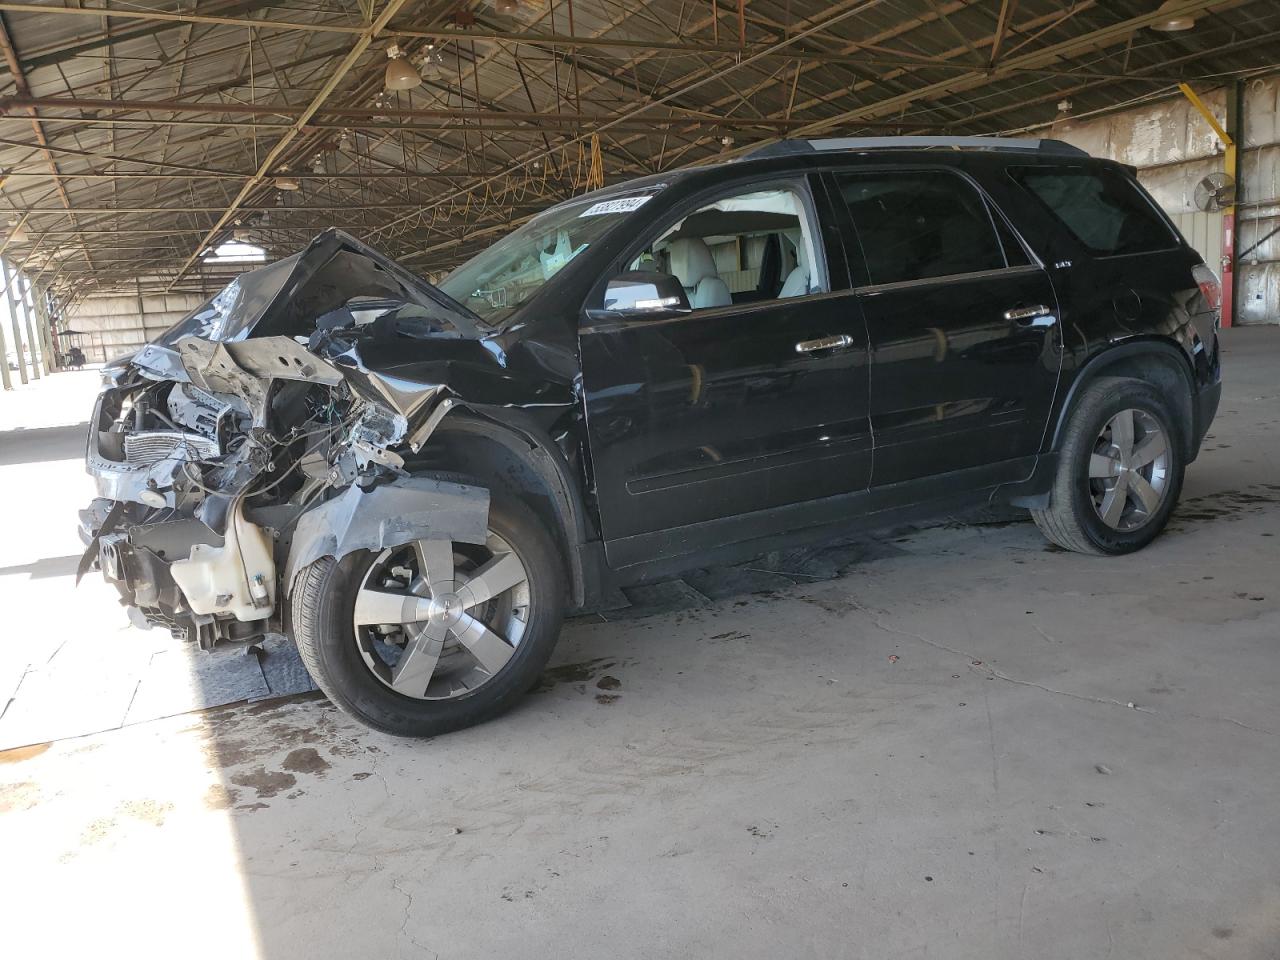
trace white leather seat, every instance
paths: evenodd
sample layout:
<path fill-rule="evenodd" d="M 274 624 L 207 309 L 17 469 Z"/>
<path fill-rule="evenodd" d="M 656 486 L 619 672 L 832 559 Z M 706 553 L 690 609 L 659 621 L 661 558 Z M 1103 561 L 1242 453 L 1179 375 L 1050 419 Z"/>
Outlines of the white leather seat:
<path fill-rule="evenodd" d="M 810 271 L 806 259 L 806 254 L 803 241 L 787 236 L 793 244 L 796 252 L 797 265 L 788 275 L 778 295 L 779 298 L 786 298 L 803 296 L 810 292 Z"/>
<path fill-rule="evenodd" d="M 701 238 L 682 238 L 672 241 L 668 249 L 671 272 L 681 281 L 692 308 L 697 309 L 732 305 L 732 299 L 728 286 L 720 279 L 710 249 Z"/>

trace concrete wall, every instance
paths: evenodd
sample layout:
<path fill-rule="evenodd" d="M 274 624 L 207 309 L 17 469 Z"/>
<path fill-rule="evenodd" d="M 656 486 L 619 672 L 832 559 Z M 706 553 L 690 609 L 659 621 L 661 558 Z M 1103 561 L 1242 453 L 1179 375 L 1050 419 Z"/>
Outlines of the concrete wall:
<path fill-rule="evenodd" d="M 87 297 L 72 305 L 67 311 L 66 327 L 83 335 L 69 338 L 69 342 L 78 342 L 90 363 L 104 362 L 122 354 L 134 351 L 185 316 L 208 298 L 200 294 L 136 294 L 117 293 Z"/>
<path fill-rule="evenodd" d="M 1210 265 L 1221 271 L 1221 214 L 1198 212 L 1194 200 L 1196 184 L 1205 176 L 1223 169 L 1223 147 L 1207 123 L 1184 97 L 1179 97 L 1094 119 L 1066 120 L 1053 125 L 1047 134 L 1082 147 L 1097 156 L 1104 156 L 1138 167 L 1140 179 Z M 1237 324 L 1280 323 L 1280 233 L 1265 241 L 1266 234 L 1280 226 L 1280 74 L 1250 81 L 1245 88 L 1242 178 L 1238 186 L 1237 233 L 1241 259 L 1237 266 Z M 1221 122 L 1226 123 L 1226 88 L 1196 92 Z M 1256 250 L 1245 253 L 1260 240 Z"/>

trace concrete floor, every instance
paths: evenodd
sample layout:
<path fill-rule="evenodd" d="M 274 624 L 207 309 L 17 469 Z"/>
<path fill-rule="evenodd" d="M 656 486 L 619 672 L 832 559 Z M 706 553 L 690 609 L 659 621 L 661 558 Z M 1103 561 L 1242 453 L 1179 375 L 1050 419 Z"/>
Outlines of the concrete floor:
<path fill-rule="evenodd" d="M 301 957 L 812 958 L 1274 958 L 1280 955 L 1280 468 L 1280 329 L 1227 332 L 1228 385 L 1222 409 L 1169 532 L 1139 556 L 1104 561 L 1049 549 L 1031 524 L 952 524 L 807 558 L 808 572 L 825 559 L 839 578 L 744 571 L 740 593 L 682 589 L 686 606 L 663 614 L 568 625 L 543 689 L 501 720 L 427 743 L 405 743 L 368 732 L 313 696 L 193 713 L 0 753 L 0 896 L 6 919 L 0 941 L 7 956 L 71 956 L 73 950 L 127 949 L 135 956 Z M 0 592 L 9 649 L 43 642 L 52 619 L 104 665 L 154 641 L 130 629 L 95 584 L 72 591 L 65 558 L 77 553 L 71 519 L 88 486 L 62 435 L 12 427 L 59 420 L 58 403 L 7 395 L 0 409 L 0 497 L 9 534 L 0 544 Z M 65 424 L 80 420 L 87 379 L 49 392 L 67 395 Z"/>

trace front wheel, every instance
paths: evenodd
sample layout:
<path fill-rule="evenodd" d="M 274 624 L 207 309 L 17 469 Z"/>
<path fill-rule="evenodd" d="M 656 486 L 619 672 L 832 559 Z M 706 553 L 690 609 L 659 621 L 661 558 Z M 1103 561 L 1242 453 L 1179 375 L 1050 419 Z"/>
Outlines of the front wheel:
<path fill-rule="evenodd" d="M 1087 386 L 1070 417 L 1061 446 L 1058 468 L 1047 509 L 1031 511 L 1040 531 L 1057 546 L 1083 553 L 1118 555 L 1135 551 L 1149 544 L 1163 529 L 1179 498 L 1185 463 L 1179 443 L 1180 433 L 1162 395 L 1151 384 L 1131 378 L 1100 378 Z"/>
<path fill-rule="evenodd" d="M 563 562 L 552 538 L 538 519 L 522 502 L 495 494 L 491 499 L 488 539 L 484 545 L 425 540 L 381 551 L 358 551 L 339 559 L 324 557 L 303 570 L 294 584 L 292 613 L 295 637 L 302 659 L 318 686 L 337 706 L 373 728 L 398 736 L 428 737 L 482 722 L 507 708 L 532 685 L 553 651 L 563 618 L 566 588 Z"/>

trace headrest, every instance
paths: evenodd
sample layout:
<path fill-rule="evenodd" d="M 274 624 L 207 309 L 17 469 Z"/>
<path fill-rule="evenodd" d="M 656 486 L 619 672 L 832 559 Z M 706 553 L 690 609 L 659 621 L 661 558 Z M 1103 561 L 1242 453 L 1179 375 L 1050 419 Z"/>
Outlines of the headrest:
<path fill-rule="evenodd" d="M 807 252 L 802 232 L 798 230 L 789 230 L 785 232 L 785 236 L 793 248 L 798 267 L 807 267 Z"/>
<path fill-rule="evenodd" d="M 710 249 L 701 238 L 683 238 L 672 241 L 668 250 L 671 271 L 686 289 L 694 289 L 703 279 L 719 277 Z"/>

